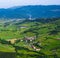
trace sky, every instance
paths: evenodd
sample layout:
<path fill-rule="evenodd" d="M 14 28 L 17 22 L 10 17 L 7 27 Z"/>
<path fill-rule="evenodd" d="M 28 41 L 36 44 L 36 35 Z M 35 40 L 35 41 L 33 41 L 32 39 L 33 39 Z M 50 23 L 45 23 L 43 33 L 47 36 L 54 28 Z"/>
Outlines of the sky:
<path fill-rule="evenodd" d="M 7 8 L 15 6 L 19 6 L 30 5 L 60 5 L 60 0 L 0 0 L 0 8 Z"/>

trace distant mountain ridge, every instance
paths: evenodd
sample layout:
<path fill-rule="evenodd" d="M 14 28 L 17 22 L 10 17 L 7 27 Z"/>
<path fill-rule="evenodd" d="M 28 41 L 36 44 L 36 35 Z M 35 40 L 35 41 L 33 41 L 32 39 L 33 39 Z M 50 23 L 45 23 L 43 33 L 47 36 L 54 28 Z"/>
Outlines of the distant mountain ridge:
<path fill-rule="evenodd" d="M 56 18 L 60 17 L 60 5 L 46 5 L 48 6 L 40 5 L 31 5 L 27 6 L 18 6 L 5 9 L 0 9 L 0 18 L 29 18 L 30 15 L 32 18 L 52 18 L 55 17 L 53 18 L 57 17 Z"/>

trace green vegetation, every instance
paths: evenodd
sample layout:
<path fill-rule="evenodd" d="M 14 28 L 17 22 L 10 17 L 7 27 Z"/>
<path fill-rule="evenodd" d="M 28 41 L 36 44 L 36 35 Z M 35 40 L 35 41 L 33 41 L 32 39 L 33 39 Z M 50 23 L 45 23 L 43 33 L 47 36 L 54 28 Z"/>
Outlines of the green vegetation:
<path fill-rule="evenodd" d="M 40 58 L 38 57 L 45 58 L 56 58 L 54 57 L 59 58 L 60 56 L 60 19 L 58 18 L 53 18 L 49 19 L 41 19 L 29 20 L 25 19 L 27 20 L 21 20 L 17 21 L 19 20 L 12 20 L 14 21 L 10 20 L 6 21 L 8 20 L 0 20 L 0 58 L 3 57 L 1 55 L 6 53 L 6 54 L 10 53 L 10 57 L 13 58 L 11 57 L 16 58 L 14 56 L 14 55 L 18 58 Z M 25 39 L 26 38 L 32 38 L 30 37 L 34 37 L 37 38 L 31 41 L 26 42 Z M 34 45 L 36 48 L 36 49 L 35 49 L 30 46 Z M 35 50 L 38 48 L 41 50 L 37 51 Z M 11 55 L 11 53 L 15 53 L 14 54 L 12 57 Z M 10 58 L 8 56 L 4 58 Z"/>

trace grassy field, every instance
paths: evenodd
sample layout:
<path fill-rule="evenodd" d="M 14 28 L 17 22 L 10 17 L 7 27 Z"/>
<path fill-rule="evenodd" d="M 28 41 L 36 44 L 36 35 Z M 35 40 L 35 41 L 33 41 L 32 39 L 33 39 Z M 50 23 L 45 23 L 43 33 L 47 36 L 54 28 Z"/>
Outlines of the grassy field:
<path fill-rule="evenodd" d="M 28 20 L 24 21 L 13 21 L 7 20 L 9 21 L 5 20 L 0 20 L 0 40 L 1 38 L 0 43 L 0 58 L 10 58 L 8 57 L 13 58 L 40 58 L 38 57 L 45 58 L 55 58 L 55 57 L 59 58 L 60 56 L 60 19 L 57 19 L 57 20 L 50 22 L 45 22 L 35 21 L 37 20 L 33 21 L 26 21 Z M 34 40 L 33 42 L 29 42 L 27 44 L 24 40 L 25 37 L 33 37 L 36 36 L 36 40 Z M 32 44 L 36 47 L 42 49 L 39 51 L 35 51 L 32 47 L 31 49 L 31 44 Z M 15 43 L 13 44 L 6 42 L 6 40 L 12 40 L 13 39 L 17 39 Z M 21 40 L 23 41 L 18 41 Z"/>

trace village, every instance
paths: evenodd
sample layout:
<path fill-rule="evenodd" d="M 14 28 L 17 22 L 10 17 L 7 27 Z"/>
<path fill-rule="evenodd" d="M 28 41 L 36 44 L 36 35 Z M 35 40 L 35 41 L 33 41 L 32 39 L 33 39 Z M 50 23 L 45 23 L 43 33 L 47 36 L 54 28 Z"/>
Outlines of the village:
<path fill-rule="evenodd" d="M 28 46 L 34 50 L 35 51 L 40 51 L 41 49 L 42 48 L 37 48 L 34 44 L 36 43 L 38 46 L 40 44 L 41 46 L 41 43 L 39 43 L 33 42 L 36 40 L 36 36 L 31 37 L 27 37 L 27 36 L 22 39 L 17 38 L 19 39 L 14 38 L 16 39 L 11 39 L 5 40 L 11 43 L 11 44 L 20 43 L 18 42 L 23 42 L 27 43 L 23 45 L 26 46 L 28 43 Z"/>

